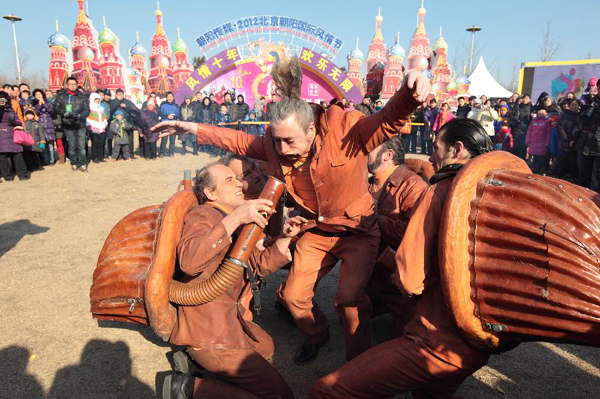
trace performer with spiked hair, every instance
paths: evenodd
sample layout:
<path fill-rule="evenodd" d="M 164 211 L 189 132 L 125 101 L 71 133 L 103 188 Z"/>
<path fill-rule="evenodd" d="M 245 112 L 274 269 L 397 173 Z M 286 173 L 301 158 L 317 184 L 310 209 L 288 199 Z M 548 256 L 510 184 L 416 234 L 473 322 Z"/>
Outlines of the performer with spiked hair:
<path fill-rule="evenodd" d="M 419 71 L 408 73 L 402 86 L 381 111 L 365 118 L 361 112 L 345 112 L 342 108 L 334 106 L 326 110 L 319 105 L 310 104 L 301 98 L 302 71 L 297 57 L 282 60 L 274 66 L 272 76 L 281 100 L 274 106 L 270 115 L 271 126 L 262 137 L 208 125 L 177 121 L 165 121 L 152 128 L 163 135 L 197 133 L 199 145 L 214 145 L 248 157 L 268 162 L 268 173 L 286 182 L 289 196 L 295 203 L 301 215 L 310 221 L 303 235 L 297 243 L 292 267 L 287 282 L 278 289 L 278 305 L 290 312 L 306 339 L 297 351 L 295 361 L 301 364 L 315 358 L 320 348 L 328 338 L 328 322 L 314 300 L 315 290 L 320 279 L 332 269 L 338 260 L 342 261 L 335 307 L 342 320 L 347 359 L 352 359 L 370 348 L 370 320 L 371 304 L 364 292 L 376 259 L 380 237 L 374 200 L 368 190 L 367 159 L 371 151 L 396 135 L 409 119 L 409 115 L 427 98 L 430 84 L 428 78 Z"/>

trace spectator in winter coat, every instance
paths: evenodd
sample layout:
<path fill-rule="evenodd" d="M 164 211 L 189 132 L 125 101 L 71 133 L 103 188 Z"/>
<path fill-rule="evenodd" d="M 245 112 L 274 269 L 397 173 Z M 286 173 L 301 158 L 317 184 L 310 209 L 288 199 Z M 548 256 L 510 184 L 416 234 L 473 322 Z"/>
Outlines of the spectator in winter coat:
<path fill-rule="evenodd" d="M 201 102 L 196 104 L 194 115 L 195 121 L 199 123 L 208 124 L 212 124 L 213 119 L 215 115 L 213 111 L 215 105 L 218 109 L 218 105 L 212 103 L 209 97 L 204 97 Z M 209 153 L 209 154 L 214 152 L 212 146 L 205 145 L 201 145 L 198 149 L 202 152 Z"/>
<path fill-rule="evenodd" d="M 249 107 L 245 101 L 244 96 L 241 94 L 237 96 L 237 103 L 230 109 L 230 113 L 233 122 L 244 121 L 248 115 Z"/>
<path fill-rule="evenodd" d="M 600 87 L 596 87 L 592 92 L 598 93 L 593 96 L 589 96 L 579 115 L 579 124 L 580 128 L 576 145 L 578 152 L 579 184 L 584 187 L 588 188 L 592 188 L 593 175 L 598 183 L 597 189 L 600 193 L 600 96 L 599 92 Z"/>
<path fill-rule="evenodd" d="M 431 99 L 428 106 L 425 108 L 423 117 L 425 126 L 421 136 L 421 154 L 431 155 L 433 152 L 433 135 L 433 129 L 436 118 L 439 111 L 437 107 L 437 102 L 435 99 Z"/>
<path fill-rule="evenodd" d="M 125 118 L 125 112 L 121 110 L 117 110 L 114 115 L 114 118 L 110 125 L 110 129 L 113 135 L 113 142 L 114 146 L 111 161 L 116 161 L 121 153 L 122 151 L 122 158 L 126 161 L 130 161 L 129 142 L 129 137 L 132 133 L 132 125 Z"/>
<path fill-rule="evenodd" d="M 150 131 L 150 128 L 159 123 L 159 118 L 155 101 L 149 100 L 140 117 L 140 124 L 139 126 L 144 137 L 144 156 L 146 160 L 153 159 L 151 160 L 157 159 L 157 142 L 159 138 L 159 133 Z"/>
<path fill-rule="evenodd" d="M 44 165 L 53 165 L 55 162 L 54 144 L 56 140 L 56 134 L 53 122 L 52 113 L 53 115 L 53 103 L 46 100 L 45 92 L 39 89 L 35 89 L 33 93 L 34 97 L 33 103 L 35 111 L 38 116 L 39 123 L 44 133 L 46 144 L 43 154 L 43 159 Z"/>
<path fill-rule="evenodd" d="M 471 106 L 465 101 L 465 97 L 459 97 L 458 100 L 458 107 L 456 113 L 456 118 L 461 119 L 466 119 L 468 115 L 471 110 Z"/>
<path fill-rule="evenodd" d="M 214 94 L 210 94 L 209 99 L 210 101 L 211 113 L 213 116 L 219 113 L 220 107 L 216 100 L 216 99 Z"/>
<path fill-rule="evenodd" d="M 526 142 L 529 154 L 533 156 L 533 164 L 531 169 L 535 173 L 543 173 L 547 172 L 549 161 L 549 154 L 550 134 L 552 129 L 551 122 L 547 115 L 547 112 L 543 109 L 538 110 L 537 117 L 532 121 L 527 133 Z"/>
<path fill-rule="evenodd" d="M 58 93 L 54 102 L 54 112 L 61 117 L 61 124 L 68 142 L 68 156 L 71 163 L 72 170 L 79 170 L 83 172 L 87 172 L 86 143 L 87 140 L 86 135 L 85 121 L 89 111 L 89 103 L 87 97 L 78 90 L 77 81 L 74 77 L 67 78 L 67 88 L 62 90 Z"/>
<path fill-rule="evenodd" d="M 264 107 L 260 101 L 256 101 L 254 105 L 253 110 L 255 114 L 255 117 L 256 121 L 265 121 L 265 114 L 263 110 Z"/>
<path fill-rule="evenodd" d="M 419 131 L 422 136 L 425 127 L 420 125 L 424 124 L 424 108 L 426 107 L 426 103 L 424 103 L 416 109 L 411 116 L 411 123 L 413 124 L 411 127 L 411 132 L 408 136 L 406 142 L 406 148 L 405 146 L 406 153 L 415 154 L 417 153 L 417 144 L 419 133 Z"/>
<path fill-rule="evenodd" d="M 195 107 L 192 102 L 191 96 L 186 96 L 184 101 L 181 105 L 180 110 L 180 120 L 185 121 L 195 121 L 194 116 Z M 186 149 L 187 143 L 191 145 L 194 156 L 198 154 L 198 149 L 197 138 L 195 134 L 186 134 L 181 137 L 182 145 L 182 154 L 186 154 Z"/>
<path fill-rule="evenodd" d="M 174 96 L 172 92 L 166 92 L 166 100 L 160 105 L 158 113 L 162 120 L 180 120 L 180 111 L 178 106 L 174 101 Z M 167 156 L 174 157 L 175 141 L 175 136 L 169 136 L 161 139 L 160 146 L 160 150 L 159 157 Z M 167 147 L 167 142 L 168 144 L 168 150 Z"/>
<path fill-rule="evenodd" d="M 512 110 L 509 118 L 512 136 L 514 141 L 513 154 L 524 160 L 527 155 L 527 147 L 525 142 L 527 130 L 531 121 L 532 107 L 531 100 L 528 95 L 524 95 L 521 100 L 521 103 Z"/>
<path fill-rule="evenodd" d="M 453 119 L 454 119 L 454 115 L 452 113 L 448 104 L 449 103 L 443 103 L 441 109 L 441 111 L 437 114 L 433 127 L 433 131 L 437 133 L 445 124 Z"/>
<path fill-rule="evenodd" d="M 23 90 L 20 95 L 21 96 L 19 102 L 23 114 L 27 111 L 29 110 L 34 111 L 34 107 L 33 103 L 34 97 L 32 97 L 30 92 L 28 91 L 30 90 Z M 36 116 L 34 112 L 34 114 L 37 119 L 37 114 Z"/>
<path fill-rule="evenodd" d="M 494 125 L 494 121 L 498 118 L 496 111 L 492 108 L 491 103 L 488 99 L 484 102 L 482 101 L 481 111 L 474 119 L 478 121 L 483 127 L 486 131 L 492 140 L 493 142 L 493 137 L 495 134 Z"/>
<path fill-rule="evenodd" d="M 232 128 L 230 125 L 224 125 L 232 122 L 232 118 L 228 112 L 228 108 L 226 104 L 225 103 L 220 105 L 220 113 L 214 116 L 213 121 L 212 120 L 213 125 L 218 125 L 223 127 Z"/>
<path fill-rule="evenodd" d="M 497 135 L 498 131 L 502 128 L 504 120 L 509 120 L 510 114 L 508 105 L 503 105 L 499 107 L 498 115 L 499 113 L 498 117 L 494 122 L 494 130 Z"/>
<path fill-rule="evenodd" d="M 92 141 L 92 158 L 94 163 L 105 162 L 104 155 L 106 136 L 106 129 L 108 125 L 108 115 L 102 105 L 102 100 L 99 94 L 95 93 L 91 93 L 89 101 L 89 106 L 90 112 L 86 120 L 86 126 L 89 132 L 90 137 Z"/>
<path fill-rule="evenodd" d="M 223 100 L 224 98 L 223 104 L 227 106 L 228 112 L 228 113 L 233 120 L 233 114 L 234 110 L 231 108 L 235 105 L 233 102 L 233 98 L 231 93 L 230 92 L 226 92 L 224 95 Z"/>
<path fill-rule="evenodd" d="M 508 119 L 506 119 L 501 122 L 502 124 L 496 133 L 494 139 L 494 150 L 500 150 L 510 152 L 512 151 L 514 144 Z"/>
<path fill-rule="evenodd" d="M 580 106 L 577 99 L 566 100 L 568 109 L 564 111 L 559 120 L 557 126 L 557 132 L 562 144 L 562 155 L 557 161 L 555 172 L 557 177 L 562 178 L 566 176 L 573 177 L 578 177 L 577 152 L 575 146 L 577 141 L 576 137 L 578 130 L 578 121 Z"/>
<path fill-rule="evenodd" d="M 366 96 L 362 99 L 362 103 L 356 106 L 356 110 L 361 112 L 362 113 L 366 116 L 368 116 L 372 114 L 373 113 L 373 109 L 371 105 L 371 101 L 370 97 Z"/>
<path fill-rule="evenodd" d="M 25 164 L 23 157 L 23 147 L 13 141 L 15 130 L 24 130 L 24 129 L 16 111 L 13 107 L 10 95 L 5 91 L 0 91 L 0 177 L 2 177 L 7 181 L 14 181 L 15 172 L 20 180 L 28 180 L 30 176 Z"/>
<path fill-rule="evenodd" d="M 27 166 L 30 171 L 43 170 L 42 161 L 42 154 L 46 144 L 45 138 L 43 132 L 39 124 L 35 119 L 35 112 L 31 109 L 27 109 L 25 112 L 25 129 L 32 137 L 34 143 L 32 147 L 24 147 L 23 155 Z"/>
<path fill-rule="evenodd" d="M 277 95 L 275 94 L 274 93 L 271 97 L 271 102 L 266 105 L 266 118 L 269 122 L 273 108 L 277 102 Z"/>

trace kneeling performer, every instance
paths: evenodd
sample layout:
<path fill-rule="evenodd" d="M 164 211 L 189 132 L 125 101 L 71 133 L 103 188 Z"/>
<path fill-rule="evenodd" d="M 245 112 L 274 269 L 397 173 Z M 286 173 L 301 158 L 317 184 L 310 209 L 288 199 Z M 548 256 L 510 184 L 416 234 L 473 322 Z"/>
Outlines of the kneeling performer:
<path fill-rule="evenodd" d="M 274 343 L 267 333 L 242 315 L 249 313 L 241 304 L 250 302 L 252 280 L 274 272 L 289 262 L 291 257 L 288 247 L 291 239 L 301 230 L 306 220 L 300 217 L 287 219 L 281 236 L 269 247 L 262 251 L 255 249 L 249 261 L 248 273 L 221 296 L 209 303 L 195 306 L 179 306 L 178 319 L 170 338 L 170 343 L 187 346 L 188 355 L 205 370 L 223 377 L 228 383 L 178 373 L 166 377 L 162 397 L 166 399 L 219 398 L 262 398 L 285 399 L 294 398 L 290 388 L 270 362 L 274 352 Z M 208 279 L 217 269 L 227 254 L 239 227 L 253 222 L 263 229 L 267 221 L 263 214 L 271 212 L 271 201 L 264 199 L 246 201 L 242 192 L 242 185 L 231 168 L 220 164 L 211 164 L 199 172 L 193 190 L 200 204 L 191 209 L 185 217 L 181 240 L 177 248 L 180 267 L 184 274 L 180 281 L 193 284 Z"/>

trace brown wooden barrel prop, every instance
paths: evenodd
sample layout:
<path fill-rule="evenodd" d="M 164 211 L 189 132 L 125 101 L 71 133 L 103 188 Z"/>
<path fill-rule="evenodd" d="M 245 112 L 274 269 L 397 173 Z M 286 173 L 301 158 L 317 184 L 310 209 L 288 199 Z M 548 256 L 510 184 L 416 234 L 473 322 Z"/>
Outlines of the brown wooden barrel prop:
<path fill-rule="evenodd" d="M 600 199 L 597 193 L 561 180 L 532 174 L 524 162 L 508 153 L 498 151 L 478 157 L 466 165 L 455 178 L 447 199 L 440 229 L 440 271 L 445 298 L 455 322 L 469 343 L 475 347 L 485 349 L 497 349 L 510 342 L 533 341 L 551 341 L 600 346 Z"/>

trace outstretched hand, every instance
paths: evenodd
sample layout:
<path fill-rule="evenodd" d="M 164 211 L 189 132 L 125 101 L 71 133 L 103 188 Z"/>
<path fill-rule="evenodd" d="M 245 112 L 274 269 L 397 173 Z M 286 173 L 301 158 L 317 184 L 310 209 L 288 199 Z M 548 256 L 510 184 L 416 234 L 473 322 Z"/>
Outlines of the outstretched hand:
<path fill-rule="evenodd" d="M 413 93 L 414 97 L 419 101 L 422 102 L 426 101 L 430 91 L 431 87 L 430 79 L 419 70 L 413 70 L 408 73 L 405 77 L 404 82 Z"/>
<path fill-rule="evenodd" d="M 192 122 L 186 122 L 170 120 L 161 122 L 151 128 L 152 132 L 160 132 L 160 138 L 175 134 L 179 135 L 192 133 L 196 133 L 197 129 L 197 124 Z"/>

